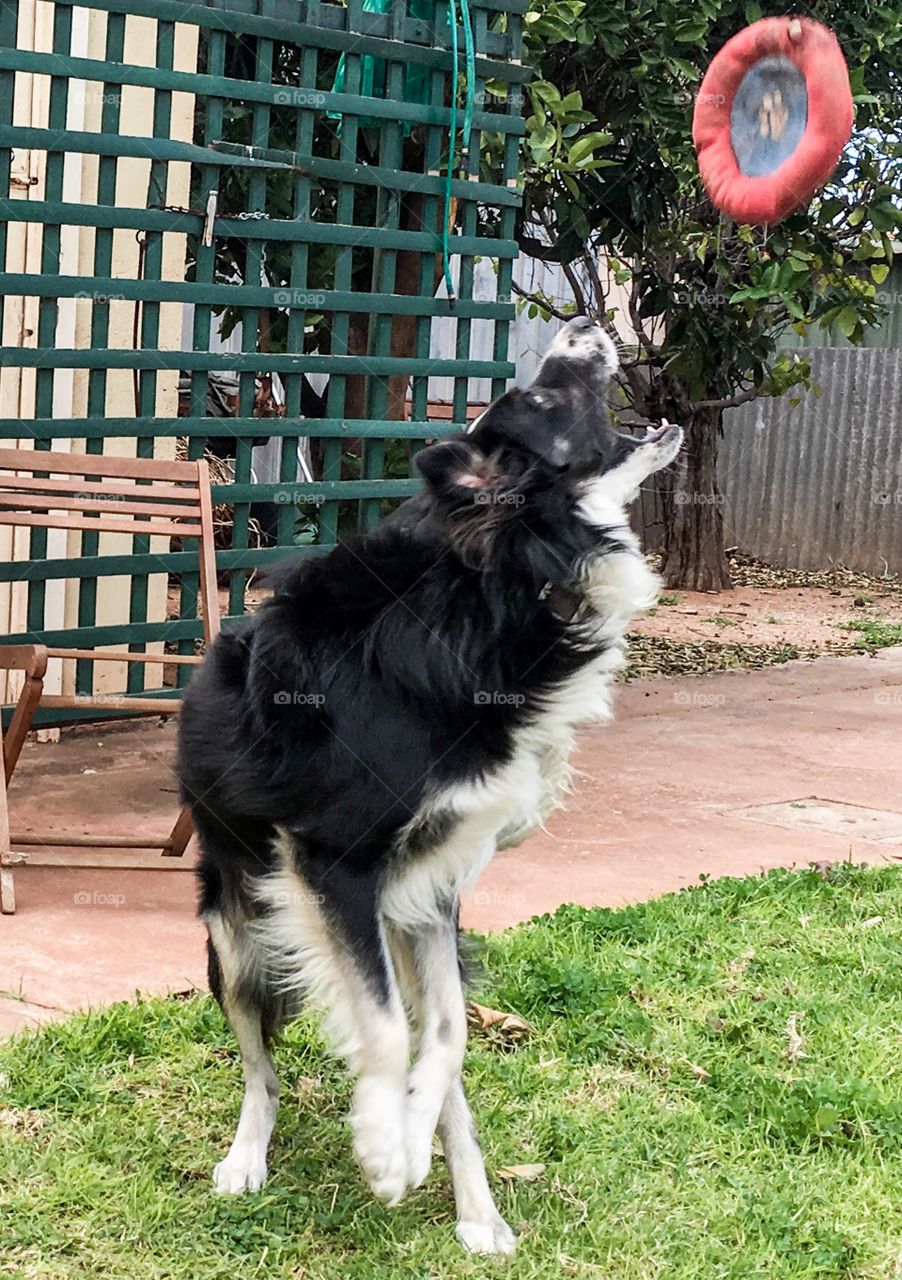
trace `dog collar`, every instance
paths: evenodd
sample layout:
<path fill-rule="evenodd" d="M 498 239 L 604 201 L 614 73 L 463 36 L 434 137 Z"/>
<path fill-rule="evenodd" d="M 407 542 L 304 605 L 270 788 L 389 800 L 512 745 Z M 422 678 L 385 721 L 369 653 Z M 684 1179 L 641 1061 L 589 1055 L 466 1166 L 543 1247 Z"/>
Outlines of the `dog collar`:
<path fill-rule="evenodd" d="M 564 623 L 572 623 L 580 621 L 592 608 L 588 598 L 583 592 L 570 589 L 548 581 L 539 592 L 539 600 L 544 602 L 555 619 Z"/>

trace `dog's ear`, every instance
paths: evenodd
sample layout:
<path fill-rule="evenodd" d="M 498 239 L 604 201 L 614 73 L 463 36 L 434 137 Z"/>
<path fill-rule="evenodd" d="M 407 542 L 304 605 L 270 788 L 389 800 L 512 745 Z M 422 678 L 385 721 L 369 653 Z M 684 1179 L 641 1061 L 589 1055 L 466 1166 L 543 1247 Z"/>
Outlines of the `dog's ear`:
<path fill-rule="evenodd" d="M 450 542 L 465 564 L 474 569 L 483 570 L 490 563 L 498 537 L 517 515 L 523 499 L 516 489 L 518 474 L 515 458 L 510 451 L 495 450 L 486 455 L 476 442 L 468 439 L 456 439 L 441 442 L 421 451 L 416 457 L 416 462 L 429 488 L 439 500 L 447 516 Z"/>
<path fill-rule="evenodd" d="M 436 493 L 447 496 L 463 496 L 476 490 L 485 490 L 501 484 L 504 478 L 497 457 L 487 457 L 473 442 L 458 439 L 445 441 L 429 447 L 416 454 L 416 464 L 427 485 Z"/>

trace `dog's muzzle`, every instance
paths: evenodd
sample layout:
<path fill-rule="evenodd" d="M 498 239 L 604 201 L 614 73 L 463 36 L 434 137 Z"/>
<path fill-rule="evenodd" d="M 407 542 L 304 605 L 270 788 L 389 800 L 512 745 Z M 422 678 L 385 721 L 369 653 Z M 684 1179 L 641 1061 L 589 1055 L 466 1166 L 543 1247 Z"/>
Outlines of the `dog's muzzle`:
<path fill-rule="evenodd" d="M 586 316 L 578 316 L 566 323 L 551 342 L 546 355 L 546 360 L 560 359 L 578 361 L 600 361 L 603 375 L 608 379 L 616 372 L 619 362 L 615 345 L 607 334 Z"/>

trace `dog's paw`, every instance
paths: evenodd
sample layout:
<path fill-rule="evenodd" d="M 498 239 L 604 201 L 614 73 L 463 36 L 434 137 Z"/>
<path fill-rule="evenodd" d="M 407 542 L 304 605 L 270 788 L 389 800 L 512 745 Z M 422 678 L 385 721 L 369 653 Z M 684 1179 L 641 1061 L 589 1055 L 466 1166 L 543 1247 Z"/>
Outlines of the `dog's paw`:
<path fill-rule="evenodd" d="M 398 1204 L 405 1195 L 408 1185 L 407 1159 L 401 1125 L 388 1124 L 384 1116 L 378 1116 L 370 1112 L 363 1114 L 357 1113 L 352 1118 L 354 1134 L 354 1156 L 375 1197 L 392 1206 Z"/>
<path fill-rule="evenodd" d="M 403 1083 L 360 1077 L 350 1118 L 353 1135 L 353 1148 L 355 1159 L 376 1197 L 391 1206 L 400 1203 L 408 1188 L 407 1158 L 405 1144 L 405 1127 Z"/>
<path fill-rule="evenodd" d="M 373 1144 L 368 1135 L 358 1133 L 354 1145 L 354 1156 L 374 1195 L 389 1206 L 400 1204 L 408 1188 L 408 1175 L 406 1154 L 400 1142 L 393 1146 Z"/>
<path fill-rule="evenodd" d="M 215 1166 L 213 1173 L 214 1188 L 217 1194 L 239 1194 L 245 1191 L 258 1191 L 265 1181 L 267 1171 L 265 1155 L 254 1149 L 248 1148 L 232 1149 L 225 1158 Z"/>
<path fill-rule="evenodd" d="M 509 1255 L 515 1251 L 517 1239 L 512 1230 L 500 1216 L 500 1214 L 485 1222 L 465 1221 L 458 1222 L 456 1228 L 457 1239 L 470 1253 Z"/>

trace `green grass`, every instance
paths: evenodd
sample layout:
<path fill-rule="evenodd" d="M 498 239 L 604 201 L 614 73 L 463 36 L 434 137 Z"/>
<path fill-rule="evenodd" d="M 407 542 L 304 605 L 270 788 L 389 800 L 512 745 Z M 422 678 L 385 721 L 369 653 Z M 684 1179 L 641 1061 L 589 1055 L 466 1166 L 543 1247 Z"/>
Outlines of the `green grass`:
<path fill-rule="evenodd" d="M 442 1280 L 459 1277 L 603 1277 L 607 1280 L 889 1280 L 902 1274 L 902 982 L 902 875 L 897 869 L 843 866 L 711 883 L 631 909 L 587 910 L 571 907 L 487 940 L 480 1002 L 520 1013 L 535 1029 L 516 1047 L 476 1038 L 468 1055 L 467 1077 L 500 1207 L 523 1237 L 512 1261 L 466 1257 L 454 1242 L 451 1196 L 440 1158 L 425 1186 L 395 1211 L 373 1202 L 353 1169 L 345 1121 L 349 1087 L 305 1020 L 293 1026 L 277 1053 L 284 1090 L 268 1185 L 259 1194 L 236 1200 L 213 1197 L 208 1175 L 229 1142 L 239 1103 L 239 1074 L 232 1041 L 212 1000 L 205 997 L 123 1004 L 0 1045 L 0 1192 L 4 1199 L 0 1276 L 126 1280 L 237 1280 L 266 1276 L 299 1280 Z M 546 1166 L 535 1181 L 500 1181 L 499 1168 L 528 1162 Z"/>
<path fill-rule="evenodd" d="M 882 648 L 902 645 L 902 623 L 894 623 L 881 620 L 855 620 L 839 624 L 843 630 L 856 632 L 855 648 L 872 653 Z"/>

